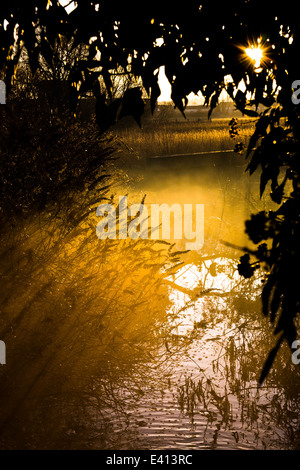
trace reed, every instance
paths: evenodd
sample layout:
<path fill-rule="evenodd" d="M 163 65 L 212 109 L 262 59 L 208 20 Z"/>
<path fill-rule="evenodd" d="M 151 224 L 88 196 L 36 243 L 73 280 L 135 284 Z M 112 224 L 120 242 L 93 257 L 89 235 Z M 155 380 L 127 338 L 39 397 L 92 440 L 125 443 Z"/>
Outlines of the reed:
<path fill-rule="evenodd" d="M 186 153 L 205 152 L 225 150 L 234 150 L 235 145 L 240 142 L 247 146 L 248 141 L 254 130 L 254 121 L 239 119 L 240 128 L 239 135 L 234 139 L 230 137 L 229 128 L 230 119 L 217 119 L 212 121 L 166 121 L 162 122 L 158 120 L 147 122 L 140 128 L 137 126 L 120 126 L 113 130 L 114 135 L 118 138 L 119 142 L 142 157 L 146 157 L 177 154 L 178 153 Z"/>

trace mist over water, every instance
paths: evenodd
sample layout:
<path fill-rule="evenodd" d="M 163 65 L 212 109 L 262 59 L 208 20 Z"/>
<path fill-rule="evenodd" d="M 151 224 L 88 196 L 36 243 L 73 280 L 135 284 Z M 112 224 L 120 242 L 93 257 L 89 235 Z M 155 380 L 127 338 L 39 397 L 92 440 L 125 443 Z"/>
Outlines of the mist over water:
<path fill-rule="evenodd" d="M 298 416 L 299 377 L 287 348 L 283 349 L 263 387 L 258 391 L 257 381 L 266 356 L 274 343 L 267 320 L 262 317 L 260 300 L 262 271 L 257 270 L 253 279 L 242 279 L 237 270 L 238 259 L 244 253 L 240 247 L 250 246 L 243 224 L 252 213 L 272 207 L 267 197 L 259 198 L 259 175 L 248 176 L 244 157 L 230 152 L 151 158 L 149 141 L 148 154 L 137 157 L 136 152 L 123 146 L 117 160 L 109 163 L 105 171 L 112 176 L 106 189 L 102 182 L 93 190 L 83 187 L 62 199 L 59 205 L 51 205 L 2 233 L 1 258 L 2 279 L 1 290 L 1 337 L 6 343 L 7 363 L 0 371 L 3 385 L 0 392 L 0 447 L 5 448 L 48 449 L 271 449 L 299 447 Z M 118 205 L 118 196 L 128 196 L 128 206 L 143 201 L 148 209 L 153 204 L 204 205 L 204 245 L 200 250 L 185 252 L 185 240 L 98 239 L 96 207 L 104 202 Z"/>
<path fill-rule="evenodd" d="M 149 158 L 143 161 L 137 172 L 132 168 L 130 174 L 141 178 L 132 185 L 139 195 L 146 195 L 145 204 L 204 204 L 204 246 L 200 251 L 187 253 L 180 258 L 184 265 L 169 277 L 170 321 L 172 326 L 171 335 L 162 346 L 162 351 L 174 349 L 161 370 L 161 381 L 157 379 L 138 400 L 129 399 L 126 409 L 127 423 L 130 438 L 121 444 L 122 448 L 157 449 L 267 449 L 293 448 L 298 445 L 296 399 L 298 395 L 296 384 L 289 390 L 284 390 L 284 373 L 288 375 L 291 367 L 289 353 L 286 349 L 280 361 L 275 367 L 275 373 L 260 391 L 257 386 L 259 374 L 272 343 L 267 337 L 269 333 L 267 322 L 262 318 L 260 300 L 262 271 L 250 280 L 242 279 L 237 270 L 238 259 L 243 254 L 242 247 L 251 246 L 244 229 L 245 220 L 258 210 L 271 210 L 274 206 L 267 197 L 259 198 L 259 175 L 250 176 L 245 172 L 246 164 L 244 157 L 229 152 L 214 154 L 157 158 Z M 292 415 L 294 420 L 293 437 L 291 438 L 288 420 Z M 184 241 L 170 240 L 176 244 L 176 249 L 184 249 Z"/>
<path fill-rule="evenodd" d="M 205 216 L 205 238 L 208 242 L 212 237 L 216 244 L 221 240 L 225 240 L 233 244 L 244 244 L 249 242 L 245 234 L 244 221 L 257 209 L 263 210 L 267 208 L 268 201 L 259 198 L 259 176 L 250 177 L 245 171 L 246 166 L 244 158 L 233 154 L 223 153 L 213 155 L 186 156 L 156 159 L 147 159 L 143 170 L 144 174 L 143 179 L 134 187 L 142 193 L 146 194 L 145 203 L 172 204 L 177 203 L 182 204 L 204 204 Z"/>

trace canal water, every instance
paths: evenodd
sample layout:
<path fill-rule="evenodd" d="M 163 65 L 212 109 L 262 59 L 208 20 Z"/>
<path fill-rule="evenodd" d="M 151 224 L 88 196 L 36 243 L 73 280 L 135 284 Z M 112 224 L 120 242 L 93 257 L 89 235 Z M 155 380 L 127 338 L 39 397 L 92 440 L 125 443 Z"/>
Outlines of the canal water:
<path fill-rule="evenodd" d="M 273 340 L 268 322 L 262 317 L 260 300 L 262 272 L 258 271 L 252 280 L 246 280 L 240 277 L 237 270 L 238 259 L 243 253 L 242 247 L 251 245 L 244 231 L 244 220 L 259 210 L 268 210 L 273 207 L 267 197 L 259 198 L 259 175 L 250 176 L 246 173 L 244 157 L 228 152 L 196 156 L 192 155 L 147 159 L 137 169 L 130 167 L 129 176 L 144 176 L 134 180 L 133 189 L 141 198 L 146 195 L 145 204 L 204 204 L 204 246 L 199 250 L 183 255 L 183 264 L 167 279 L 171 304 L 170 311 L 171 333 L 158 350 L 148 377 L 139 394 L 133 394 L 126 388 L 119 390 L 123 405 L 118 414 L 106 409 L 106 422 L 109 430 L 102 446 L 109 449 L 277 449 L 297 448 L 299 441 L 299 416 L 297 380 L 290 382 L 297 372 L 291 363 L 290 353 L 285 350 L 274 366 L 274 372 L 260 389 L 257 385 L 258 377 Z M 184 241 L 177 241 L 177 248 L 184 250 Z"/>
<path fill-rule="evenodd" d="M 267 379 L 259 390 L 257 384 L 264 362 L 275 340 L 268 321 L 261 313 L 261 294 L 263 271 L 256 270 L 254 279 L 242 279 L 236 270 L 244 246 L 251 246 L 244 230 L 244 221 L 253 213 L 272 207 L 267 197 L 259 198 L 259 175 L 249 176 L 245 171 L 244 158 L 231 152 L 202 155 L 191 155 L 135 160 L 128 154 L 112 163 L 111 174 L 116 175 L 117 185 L 103 189 L 103 181 L 94 191 L 90 186 L 63 196 L 59 204 L 52 206 L 2 233 L 1 264 L 2 271 L 0 333 L 7 346 L 7 365 L 1 368 L 0 447 L 6 449 L 153 449 L 299 449 L 299 369 L 291 362 L 291 352 L 283 346 Z M 129 205 L 143 201 L 147 209 L 153 204 L 204 205 L 204 243 L 201 249 L 186 252 L 186 240 L 99 240 L 96 235 L 98 203 L 112 201 L 112 193 L 115 199 L 127 195 Z"/>

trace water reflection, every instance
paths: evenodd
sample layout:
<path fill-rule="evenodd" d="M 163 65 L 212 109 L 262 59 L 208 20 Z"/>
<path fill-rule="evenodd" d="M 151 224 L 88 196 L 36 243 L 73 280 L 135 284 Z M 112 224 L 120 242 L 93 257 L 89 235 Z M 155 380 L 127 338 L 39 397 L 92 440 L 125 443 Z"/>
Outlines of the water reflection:
<path fill-rule="evenodd" d="M 176 202 L 187 203 L 196 202 L 205 204 L 205 244 L 200 253 L 193 252 L 181 257 L 183 265 L 164 280 L 169 289 L 171 330 L 160 350 L 169 352 L 162 369 L 158 368 L 152 385 L 126 412 L 128 429 L 135 431 L 134 441 L 136 448 L 159 449 L 276 449 L 299 448 L 299 407 L 297 402 L 299 386 L 299 371 L 293 366 L 288 348 L 283 349 L 263 387 L 257 389 L 257 380 L 266 357 L 273 344 L 268 323 L 262 318 L 260 297 L 262 273 L 258 271 L 252 280 L 241 279 L 237 271 L 237 261 L 241 253 L 238 249 L 225 247 L 223 240 L 241 246 L 249 243 L 244 234 L 244 220 L 254 211 L 273 207 L 268 200 L 258 198 L 258 179 L 249 179 L 239 158 L 231 156 L 229 162 L 213 162 L 204 169 L 205 163 L 192 161 L 159 162 L 150 161 L 144 170 L 145 179 L 136 187 L 152 202 L 172 204 Z M 184 249 L 183 243 L 176 241 L 178 249 Z M 133 443 L 128 441 L 123 444 L 125 449 Z"/>
<path fill-rule="evenodd" d="M 249 281 L 242 283 L 236 275 L 223 275 L 226 268 L 230 274 L 234 269 L 232 260 L 220 258 L 221 276 L 217 284 L 222 291 L 226 286 L 226 293 L 221 302 L 219 296 L 209 295 L 190 303 L 190 299 L 205 277 L 204 269 L 200 270 L 194 265 L 185 266 L 173 277 L 178 285 L 191 292 L 185 293 L 170 286 L 170 298 L 172 302 L 172 312 L 173 330 L 161 350 L 165 348 L 170 352 L 162 368 L 158 368 L 151 387 L 146 387 L 144 395 L 134 400 L 128 397 L 130 406 L 125 409 L 128 429 L 135 432 L 133 441 L 136 448 L 157 449 L 277 449 L 297 447 L 299 406 L 297 402 L 299 375 L 292 366 L 288 350 L 283 353 L 266 383 L 261 389 L 257 389 L 257 378 L 264 359 L 271 346 L 268 327 L 257 314 L 260 308 L 260 284 L 258 275 L 254 286 Z M 293 377 L 293 385 L 287 386 L 287 377 Z M 132 445 L 132 441 L 125 441 L 122 448 Z M 291 387 L 295 392 L 292 400 L 289 395 Z M 212 286 L 211 280 L 208 276 L 208 285 Z"/>
<path fill-rule="evenodd" d="M 7 345 L 7 366 L 0 369 L 2 387 L 0 391 L 0 448 L 102 448 L 107 435 L 111 438 L 111 426 L 106 414 L 107 409 L 119 416 L 127 403 L 123 396 L 125 392 L 137 397 L 144 393 L 142 387 L 154 366 L 162 328 L 168 333 L 167 314 L 170 304 L 167 286 L 163 285 L 163 266 L 171 267 L 173 263 L 169 245 L 149 240 L 141 244 L 133 240 L 98 240 L 95 231 L 97 220 L 92 204 L 99 203 L 99 187 L 94 193 L 87 189 L 84 195 L 80 192 L 73 196 L 72 204 L 62 204 L 62 208 L 53 207 L 1 233 L 1 299 L 0 336 Z"/>
<path fill-rule="evenodd" d="M 263 389 L 257 391 L 256 380 L 273 339 L 260 313 L 260 281 L 258 272 L 254 281 L 241 280 L 236 269 L 239 250 L 226 247 L 222 239 L 241 246 L 247 242 L 243 232 L 243 221 L 256 207 L 265 207 L 268 202 L 257 198 L 257 181 L 247 179 L 241 161 L 229 156 L 230 161 L 193 162 L 174 162 L 174 166 L 150 162 L 143 166 L 144 177 L 134 184 L 118 176 L 122 184 L 114 188 L 115 197 L 129 193 L 136 203 L 146 194 L 149 203 L 205 203 L 205 244 L 201 251 L 179 255 L 177 251 L 184 248 L 184 239 L 171 248 L 167 241 L 137 240 L 98 240 L 94 232 L 98 221 L 94 211 L 99 202 L 99 189 L 73 194 L 72 204 L 63 203 L 60 213 L 56 207 L 2 234 L 1 261 L 3 275 L 1 287 L 1 304 L 3 311 L 0 326 L 1 339 L 7 341 L 8 367 L 2 370 L 0 444 L 2 448 L 126 449 L 285 448 L 298 446 L 298 402 L 299 378 L 287 350 L 281 355 Z M 100 196 L 111 200 L 110 189 Z"/>

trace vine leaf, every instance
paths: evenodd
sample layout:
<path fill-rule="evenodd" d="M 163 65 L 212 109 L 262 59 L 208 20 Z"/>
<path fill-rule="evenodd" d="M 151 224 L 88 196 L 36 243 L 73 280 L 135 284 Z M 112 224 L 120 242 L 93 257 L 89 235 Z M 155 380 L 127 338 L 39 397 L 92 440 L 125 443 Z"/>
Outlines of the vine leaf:
<path fill-rule="evenodd" d="M 119 119 L 125 116 L 131 115 L 135 119 L 139 126 L 141 126 L 141 117 L 144 111 L 145 104 L 142 98 L 142 90 L 138 87 L 127 89 L 122 100 L 122 107 L 120 112 Z"/>
<path fill-rule="evenodd" d="M 281 345 L 284 338 L 284 334 L 282 334 L 274 347 L 270 352 L 266 360 L 261 373 L 258 384 L 260 388 L 261 387 L 271 368 L 276 357 L 278 351 Z"/>

